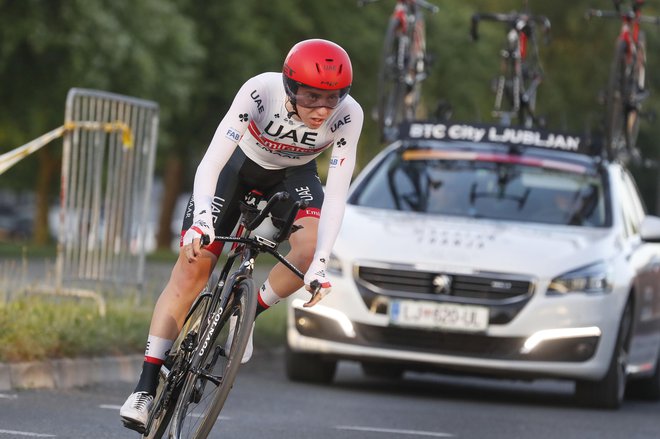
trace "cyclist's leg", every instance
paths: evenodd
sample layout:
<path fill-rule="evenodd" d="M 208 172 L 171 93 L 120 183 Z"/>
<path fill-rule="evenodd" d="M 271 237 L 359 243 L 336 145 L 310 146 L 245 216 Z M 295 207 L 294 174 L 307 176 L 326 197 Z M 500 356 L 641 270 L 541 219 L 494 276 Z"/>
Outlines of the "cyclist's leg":
<path fill-rule="evenodd" d="M 158 373 L 165 360 L 168 351 L 181 328 L 187 312 L 197 295 L 204 287 L 223 248 L 219 243 L 215 243 L 202 250 L 202 256 L 192 263 L 188 262 L 181 248 L 170 277 L 156 304 L 152 317 L 142 371 L 134 392 L 129 397 L 119 413 L 130 428 L 139 428 L 145 424 L 158 382 Z M 242 198 L 244 191 L 237 176 L 245 157 L 242 153 L 235 153 L 221 173 L 217 184 L 214 202 L 214 224 L 217 235 L 226 235 L 231 232 L 239 216 L 238 201 Z M 192 223 L 193 202 L 191 197 L 183 222 L 182 236 Z"/>
<path fill-rule="evenodd" d="M 302 226 L 299 230 L 292 234 L 289 240 L 291 249 L 286 258 L 296 267 L 305 272 L 311 263 L 316 247 L 318 224 L 319 226 L 320 211 L 324 198 L 322 186 L 318 176 L 315 161 L 302 166 L 288 169 L 282 187 L 292 195 L 291 199 L 292 203 L 298 200 L 305 200 L 309 203 L 307 208 L 299 212 L 294 224 Z M 302 280 L 282 264 L 278 263 L 273 267 L 266 282 L 260 289 L 258 313 L 275 303 L 280 299 L 287 297 L 303 286 Z"/>

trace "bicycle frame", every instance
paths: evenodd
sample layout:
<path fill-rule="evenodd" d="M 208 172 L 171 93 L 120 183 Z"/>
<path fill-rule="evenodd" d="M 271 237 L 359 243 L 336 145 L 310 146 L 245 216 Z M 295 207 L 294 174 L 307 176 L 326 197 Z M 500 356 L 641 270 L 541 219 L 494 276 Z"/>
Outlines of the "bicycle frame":
<path fill-rule="evenodd" d="M 615 41 L 615 54 L 606 91 L 605 130 L 607 156 L 611 159 L 618 157 L 624 159 L 641 159 L 636 143 L 641 114 L 641 103 L 647 97 L 648 93 L 645 89 L 646 53 L 645 40 L 640 26 L 642 22 L 660 25 L 660 17 L 643 16 L 641 9 L 644 1 L 632 0 L 632 5 L 629 10 L 622 11 L 622 0 L 612 0 L 616 11 L 607 11 L 591 9 L 587 11 L 586 18 L 606 18 L 620 20 L 621 26 Z M 619 156 L 624 151 L 629 157 Z M 618 63 L 621 65 L 621 69 L 616 71 Z"/>
<path fill-rule="evenodd" d="M 274 235 L 272 240 L 259 236 L 250 236 L 252 232 L 269 214 L 275 204 L 289 197 L 287 193 L 277 193 L 260 212 L 256 207 L 260 199 L 252 199 L 253 206 L 243 204 L 241 219 L 236 236 L 218 236 L 215 240 L 233 244 L 217 280 L 210 290 L 205 289 L 196 299 L 186 317 L 186 324 L 195 312 L 202 311 L 202 317 L 198 330 L 184 327 L 172 350 L 175 354 L 174 364 L 161 367 L 161 376 L 165 381 L 164 390 L 160 390 L 149 417 L 145 434 L 149 434 L 155 420 L 168 408 L 168 404 L 176 404 L 185 379 L 191 373 L 219 386 L 222 378 L 211 375 L 205 371 L 209 364 L 214 364 L 221 353 L 217 348 L 212 352 L 206 352 L 214 344 L 220 330 L 226 323 L 230 316 L 225 310 L 232 310 L 236 299 L 235 286 L 239 285 L 243 280 L 252 278 L 255 260 L 260 253 L 268 253 L 272 255 L 301 279 L 305 278 L 304 274 L 277 251 L 278 244 L 284 241 L 298 227 L 293 225 L 296 213 L 308 204 L 303 201 L 295 202 L 286 219 L 280 221 L 279 231 Z M 312 287 L 318 292 L 321 285 L 312 283 Z M 175 428 L 179 420 L 174 419 L 170 428 Z M 204 361 L 211 355 L 212 361 L 205 365 Z M 201 303 L 205 303 L 205 309 L 198 310 Z M 258 290 L 254 289 L 250 293 L 257 294 Z M 238 261 L 240 266 L 233 269 Z M 256 304 L 256 296 L 252 302 Z"/>
<path fill-rule="evenodd" d="M 378 80 L 378 94 L 376 112 L 375 116 L 378 122 L 382 140 L 387 141 L 392 140 L 396 132 L 396 125 L 402 121 L 414 119 L 420 98 L 420 84 L 427 76 L 426 35 L 425 19 L 421 9 L 427 9 L 434 13 L 438 11 L 438 7 L 424 0 L 397 0 L 393 10 L 388 19 L 388 26 L 385 35 Z M 361 6 L 379 0 L 362 0 L 357 3 Z"/>
<path fill-rule="evenodd" d="M 505 23 L 508 27 L 504 48 L 501 52 L 500 73 L 496 78 L 495 87 L 495 100 L 492 115 L 500 120 L 503 125 L 510 125 L 513 119 L 517 118 L 521 125 L 529 128 L 538 123 L 535 113 L 535 107 L 537 90 L 543 79 L 543 74 L 539 60 L 538 49 L 536 45 L 535 32 L 536 25 L 543 26 L 546 36 L 550 28 L 550 22 L 545 16 L 535 16 L 528 13 L 513 12 L 508 14 L 496 13 L 474 14 L 472 18 L 471 36 L 473 40 L 478 40 L 477 24 L 481 19 Z"/>
<path fill-rule="evenodd" d="M 397 61 L 398 68 L 403 72 L 406 67 L 405 63 L 406 59 L 406 55 L 405 51 L 407 44 L 411 42 L 410 47 L 410 54 L 415 60 L 423 62 L 423 58 L 425 53 L 425 20 L 418 8 L 418 2 L 414 0 L 398 0 L 390 17 L 398 22 L 397 32 L 401 38 L 405 38 L 405 44 L 400 44 Z M 406 78 L 405 82 L 410 83 L 420 81 L 425 78 Z M 415 65 L 416 73 L 422 73 L 424 67 Z"/>

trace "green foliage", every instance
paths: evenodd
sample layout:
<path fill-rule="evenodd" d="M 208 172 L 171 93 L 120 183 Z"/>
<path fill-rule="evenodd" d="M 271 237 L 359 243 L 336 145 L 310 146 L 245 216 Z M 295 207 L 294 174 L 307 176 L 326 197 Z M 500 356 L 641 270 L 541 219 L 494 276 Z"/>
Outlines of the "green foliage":
<path fill-rule="evenodd" d="M 102 0 L 0 0 L 0 82 L 5 86 L 0 89 L 0 153 L 26 142 L 62 123 L 63 100 L 69 87 L 91 87 L 158 101 L 162 112 L 158 164 L 172 151 L 185 163 L 185 187 L 191 187 L 193 173 L 218 123 L 239 87 L 249 77 L 264 71 L 278 71 L 290 46 L 305 38 L 330 38 L 345 47 L 353 59 L 355 75 L 352 93 L 362 105 L 367 116 L 360 144 L 358 168 L 364 165 L 380 150 L 375 121 L 370 117 L 375 103 L 377 70 L 386 23 L 396 1 L 388 0 L 359 7 L 356 0 L 327 0 L 319 3 L 302 0 L 233 0 L 206 2 L 187 0 L 143 0 L 109 2 Z M 538 111 L 547 118 L 549 127 L 579 132 L 600 130 L 603 108 L 598 99 L 607 80 L 614 42 L 620 25 L 614 20 L 584 20 L 584 12 L 591 7 L 612 9 L 612 2 L 605 0 L 577 0 L 570 2 L 545 2 L 529 1 L 533 13 L 546 15 L 552 20 L 551 44 L 538 43 L 546 78 L 539 91 Z M 499 51 L 505 38 L 505 27 L 496 23 L 482 23 L 480 41 L 472 42 L 469 37 L 470 16 L 475 12 L 506 12 L 523 9 L 524 0 L 434 0 L 441 10 L 436 14 L 427 14 L 427 45 L 433 60 L 430 77 L 423 83 L 423 114 L 431 115 L 441 99 L 453 105 L 455 120 L 490 122 L 494 96 L 489 86 L 499 66 Z M 648 44 L 648 81 L 650 90 L 660 90 L 659 59 L 660 28 L 645 25 Z M 653 139 L 660 137 L 660 126 L 643 121 L 640 138 L 649 156 L 658 156 Z M 9 172 L 14 176 L 6 185 L 21 187 L 32 185 L 34 167 L 24 163 Z M 660 13 L 658 6 L 647 2 L 644 12 L 652 16 Z M 653 92 L 645 107 L 658 109 L 658 94 Z M 647 200 L 654 194 L 645 190 Z"/>
<path fill-rule="evenodd" d="M 39 296 L 29 296 L 7 303 L 0 302 L 0 362 L 29 361 L 50 358 L 68 358 L 86 356 L 102 356 L 143 352 L 151 313 L 151 307 L 137 308 L 127 300 L 109 300 L 106 317 L 101 318 L 94 302 L 75 299 Z"/>
<path fill-rule="evenodd" d="M 133 301 L 125 299 L 112 299 L 108 301 L 107 315 L 102 319 L 98 314 L 98 310 L 94 302 L 80 299 L 44 296 L 29 296 L 7 303 L 0 302 L 0 362 L 38 361 L 43 359 L 117 355 L 126 354 L 141 354 L 144 350 L 152 310 L 152 306 L 144 306 L 136 307 Z M 266 349 L 282 345 L 285 340 L 286 305 L 282 302 L 261 315 L 257 321 L 255 331 L 255 345 L 259 348 Z"/>
<path fill-rule="evenodd" d="M 179 12 L 174 2 L 163 2 L 159 0 L 139 0 L 128 2 L 109 2 L 101 0 L 0 1 L 0 82 L 5 85 L 0 91 L 0 152 L 9 150 L 29 141 L 62 124 L 65 97 L 71 87 L 94 88 L 156 100 L 160 103 L 164 127 L 174 115 L 187 112 L 188 98 L 196 83 L 197 64 L 205 55 L 195 36 L 194 21 Z M 8 183 L 29 187 L 34 178 L 34 163 L 30 166 L 24 163 L 8 175 L 19 176 Z M 161 148 L 168 139 L 166 135 L 161 137 Z"/>

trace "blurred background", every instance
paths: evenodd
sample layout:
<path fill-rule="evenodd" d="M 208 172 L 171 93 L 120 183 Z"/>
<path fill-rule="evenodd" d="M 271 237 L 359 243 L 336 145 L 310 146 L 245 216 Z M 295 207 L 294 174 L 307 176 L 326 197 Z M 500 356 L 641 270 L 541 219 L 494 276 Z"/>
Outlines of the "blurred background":
<path fill-rule="evenodd" d="M 375 104 L 377 71 L 387 20 L 396 2 L 387 0 L 359 7 L 356 0 L 327 0 L 319 3 L 302 0 L 230 0 L 206 2 L 195 0 L 0 0 L 0 154 L 9 151 L 63 124 L 66 93 L 72 87 L 98 89 L 155 101 L 160 105 L 160 126 L 153 202 L 149 209 L 152 235 L 148 248 L 170 248 L 179 226 L 196 167 L 232 98 L 245 79 L 264 71 L 280 71 L 284 57 L 293 44 L 307 38 L 328 38 L 343 46 L 351 55 L 355 76 L 351 93 L 362 105 L 367 116 L 359 150 L 358 171 L 382 148 L 371 113 Z M 602 127 L 602 91 L 607 81 L 619 20 L 585 20 L 587 8 L 613 9 L 611 0 L 576 0 L 569 2 L 543 2 L 539 0 L 529 2 L 532 13 L 546 15 L 552 22 L 551 41 L 537 43 L 546 78 L 538 93 L 537 112 L 546 118 L 548 129 L 597 134 Z M 480 40 L 474 43 L 469 37 L 470 19 L 474 12 L 507 12 L 524 9 L 523 0 L 435 0 L 440 9 L 437 14 L 426 13 L 428 50 L 432 61 L 429 78 L 423 83 L 422 114 L 432 115 L 440 103 L 448 103 L 453 109 L 452 120 L 493 123 L 490 113 L 493 102 L 491 83 L 499 69 L 499 54 L 507 28 L 502 24 L 485 22 L 480 25 Z M 53 206 L 57 205 L 62 149 L 60 141 L 51 144 L 0 175 L 0 242 L 22 240 L 43 244 L 54 241 Z M 660 26 L 646 25 L 648 52 L 647 83 L 652 95 L 645 103 L 646 111 L 660 108 Z M 660 212 L 657 168 L 635 168 L 635 174 L 650 213 Z M 643 121 L 638 142 L 647 158 L 658 159 L 659 123 Z M 644 14 L 660 15 L 660 2 L 647 1 Z"/>

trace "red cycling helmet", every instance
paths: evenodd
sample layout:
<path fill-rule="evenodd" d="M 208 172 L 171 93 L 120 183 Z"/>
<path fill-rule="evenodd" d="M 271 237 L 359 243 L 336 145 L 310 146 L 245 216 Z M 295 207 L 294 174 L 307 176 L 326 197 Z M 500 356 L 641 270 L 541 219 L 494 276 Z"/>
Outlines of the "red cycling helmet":
<path fill-rule="evenodd" d="M 283 68 L 283 78 L 285 90 L 292 103 L 305 107 L 326 107 L 335 108 L 348 95 L 352 82 L 352 66 L 347 52 L 337 44 L 326 40 L 318 39 L 311 39 L 302 41 L 293 46 L 286 57 Z M 338 95 L 330 97 L 315 95 L 316 96 L 298 94 L 299 86 L 322 90 L 335 90 L 339 91 Z"/>

